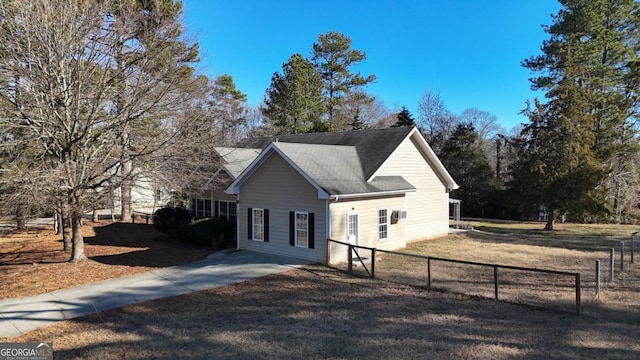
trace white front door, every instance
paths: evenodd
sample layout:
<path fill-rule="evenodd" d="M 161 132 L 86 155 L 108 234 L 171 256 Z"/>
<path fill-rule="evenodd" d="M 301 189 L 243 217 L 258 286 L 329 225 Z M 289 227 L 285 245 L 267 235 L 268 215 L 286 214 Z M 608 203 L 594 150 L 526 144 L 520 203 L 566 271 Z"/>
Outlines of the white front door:
<path fill-rule="evenodd" d="M 357 245 L 359 244 L 358 233 L 358 213 L 347 213 L 347 242 L 351 244 Z"/>

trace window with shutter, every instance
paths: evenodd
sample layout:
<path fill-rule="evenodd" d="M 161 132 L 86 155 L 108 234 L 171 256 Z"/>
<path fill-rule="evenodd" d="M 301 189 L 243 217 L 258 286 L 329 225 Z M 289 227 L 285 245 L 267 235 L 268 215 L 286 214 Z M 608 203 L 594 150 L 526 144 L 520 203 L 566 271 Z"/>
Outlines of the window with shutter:
<path fill-rule="evenodd" d="M 293 246 L 307 248 L 314 248 L 314 214 L 306 212 L 290 212 L 290 245 Z"/>

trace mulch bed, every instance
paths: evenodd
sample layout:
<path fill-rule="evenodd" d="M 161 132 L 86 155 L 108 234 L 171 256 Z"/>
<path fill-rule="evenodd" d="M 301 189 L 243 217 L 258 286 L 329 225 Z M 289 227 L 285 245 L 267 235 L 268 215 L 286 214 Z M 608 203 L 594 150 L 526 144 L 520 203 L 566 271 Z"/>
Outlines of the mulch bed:
<path fill-rule="evenodd" d="M 211 249 L 204 249 L 177 242 L 146 224 L 114 223 L 109 220 L 103 220 L 96 223 L 87 221 L 83 228 L 85 240 L 85 250 L 88 260 L 77 263 L 69 263 L 71 253 L 63 251 L 62 235 L 54 235 L 52 226 L 40 228 L 30 228 L 24 231 L 3 231 L 0 235 L 0 276 L 2 283 L 0 290 L 0 299 L 28 296 L 113 278 L 125 276 L 202 259 L 211 253 Z"/>

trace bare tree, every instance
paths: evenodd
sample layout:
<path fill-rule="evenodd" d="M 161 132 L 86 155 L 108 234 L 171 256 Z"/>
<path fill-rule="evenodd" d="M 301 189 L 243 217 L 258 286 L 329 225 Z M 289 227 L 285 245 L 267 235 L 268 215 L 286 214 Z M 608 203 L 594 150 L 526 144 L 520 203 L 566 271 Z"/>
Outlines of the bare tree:
<path fill-rule="evenodd" d="M 147 32 L 139 27 L 141 12 L 134 9 L 135 3 L 124 1 L 41 0 L 28 2 L 0 2 L 0 74 L 5 81 L 0 84 L 0 97 L 12 108 L 0 120 L 0 133 L 12 134 L 7 146 L 14 155 L 5 166 L 7 183 L 21 181 L 37 185 L 38 196 L 51 204 L 61 201 L 68 210 L 72 228 L 72 262 L 85 259 L 81 219 L 85 211 L 124 182 L 130 175 L 122 171 L 123 159 L 144 163 L 174 138 L 175 128 L 170 125 L 171 114 L 184 104 L 185 91 L 192 81 L 186 75 L 192 71 L 188 64 L 194 47 L 165 41 L 154 31 Z M 117 6 L 121 9 L 120 27 L 142 35 L 126 37 L 127 41 L 122 41 L 122 32 L 107 31 L 109 18 L 104 16 Z M 154 26 L 173 32 L 178 25 L 173 19 L 156 18 Z M 122 147 L 125 132 L 135 138 L 131 147 Z"/>
<path fill-rule="evenodd" d="M 496 176 L 501 176 L 502 170 L 499 169 L 504 167 L 504 161 L 499 160 L 504 156 L 505 144 L 506 138 L 499 136 L 499 134 L 504 134 L 505 130 L 502 126 L 498 124 L 496 116 L 486 111 L 475 108 L 468 108 L 463 111 L 460 117 L 463 122 L 470 124 L 475 128 L 478 134 L 478 140 L 479 144 L 491 166 L 495 171 Z"/>
<path fill-rule="evenodd" d="M 492 138 L 499 133 L 503 133 L 504 129 L 498 124 L 496 116 L 486 111 L 475 108 L 468 108 L 463 111 L 460 117 L 462 121 L 469 123 L 476 129 L 480 139 L 487 140 Z"/>
<path fill-rule="evenodd" d="M 426 91 L 419 100 L 418 107 L 418 126 L 426 135 L 434 136 L 439 133 L 449 133 L 458 124 L 449 124 L 447 120 L 450 120 L 449 113 L 441 97 L 440 93 L 435 93 L 431 91 Z"/>
<path fill-rule="evenodd" d="M 418 119 L 417 123 L 418 127 L 423 133 L 425 137 L 435 152 L 439 153 L 445 142 L 460 122 L 459 117 L 448 110 L 445 105 L 441 97 L 440 93 L 435 93 L 431 91 L 426 91 L 422 96 L 418 104 Z"/>

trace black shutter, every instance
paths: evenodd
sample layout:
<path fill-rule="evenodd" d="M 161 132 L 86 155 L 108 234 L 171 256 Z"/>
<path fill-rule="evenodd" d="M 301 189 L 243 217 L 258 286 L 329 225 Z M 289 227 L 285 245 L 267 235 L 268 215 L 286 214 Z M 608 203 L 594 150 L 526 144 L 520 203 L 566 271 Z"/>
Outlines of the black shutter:
<path fill-rule="evenodd" d="M 214 201 L 214 216 L 215 218 L 219 217 L 219 201 Z"/>
<path fill-rule="evenodd" d="M 252 226 L 253 228 L 252 217 L 252 208 L 248 208 L 248 217 L 247 221 L 248 225 L 248 233 L 247 235 L 249 240 L 252 240 Z"/>
<path fill-rule="evenodd" d="M 268 209 L 264 209 L 264 242 L 269 242 L 269 211 Z"/>
<path fill-rule="evenodd" d="M 309 213 L 308 216 L 308 246 L 310 249 L 314 249 L 315 225 L 314 227 L 314 213 Z"/>
<path fill-rule="evenodd" d="M 295 212 L 291 211 L 289 214 L 289 218 L 290 224 L 289 228 L 290 238 L 290 246 L 295 246 Z"/>

